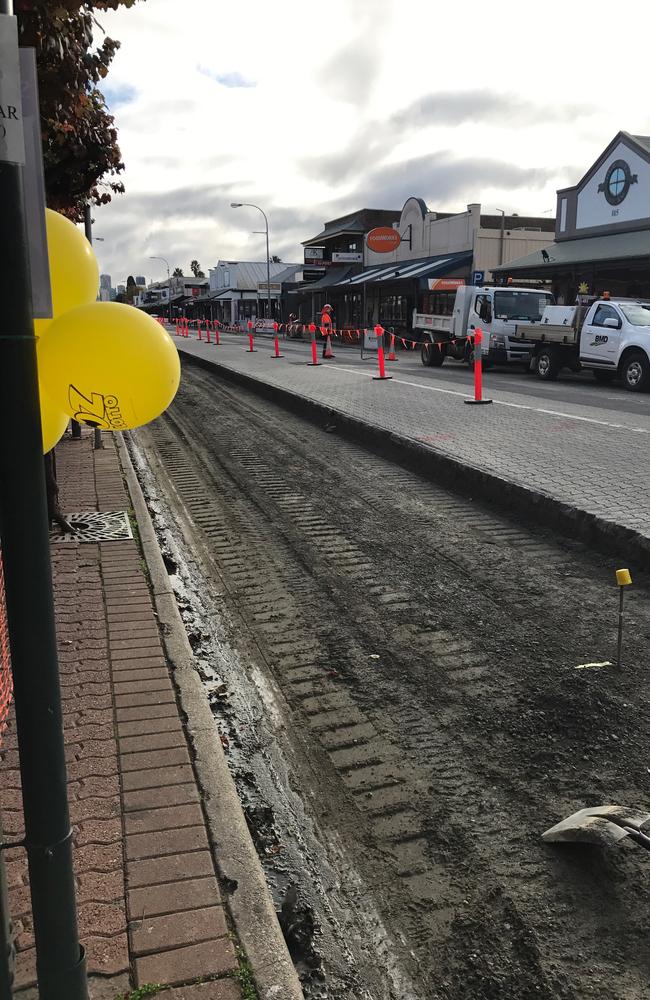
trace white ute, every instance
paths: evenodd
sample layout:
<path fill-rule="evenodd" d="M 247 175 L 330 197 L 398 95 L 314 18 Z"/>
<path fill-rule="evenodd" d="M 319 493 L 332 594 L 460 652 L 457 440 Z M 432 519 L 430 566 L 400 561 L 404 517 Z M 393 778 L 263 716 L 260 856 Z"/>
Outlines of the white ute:
<path fill-rule="evenodd" d="M 540 324 L 518 324 L 515 337 L 533 344 L 531 369 L 543 380 L 554 380 L 564 366 L 576 371 L 585 369 L 592 370 L 597 381 L 607 383 L 619 377 L 626 389 L 637 392 L 650 390 L 650 302 L 637 299 L 605 298 L 591 299 L 574 306 L 550 306 L 545 309 Z"/>

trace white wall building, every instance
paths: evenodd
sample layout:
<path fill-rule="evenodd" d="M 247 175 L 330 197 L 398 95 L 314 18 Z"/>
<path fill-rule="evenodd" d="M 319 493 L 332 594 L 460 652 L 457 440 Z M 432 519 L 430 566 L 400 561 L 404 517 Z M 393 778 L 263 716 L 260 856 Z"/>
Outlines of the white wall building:
<path fill-rule="evenodd" d="M 492 280 L 492 269 L 547 245 L 550 232 L 554 231 L 554 218 L 546 219 L 495 214 L 482 214 L 480 203 L 469 204 L 465 212 L 449 215 L 429 211 L 422 198 L 412 197 L 405 202 L 399 222 L 393 226 L 403 238 L 397 248 L 389 253 L 376 253 L 364 245 L 364 266 L 375 266 L 471 251 L 472 255 L 472 271 L 483 272 L 485 282 Z"/>
<path fill-rule="evenodd" d="M 227 324 L 233 324 L 263 317 L 267 315 L 267 262 L 219 261 L 217 265 L 209 270 L 210 303 L 214 317 Z M 302 271 L 303 265 L 271 262 L 269 266 L 271 305 L 273 316 L 279 316 L 279 304 L 282 288 L 282 282 L 295 280 L 296 273 Z"/>

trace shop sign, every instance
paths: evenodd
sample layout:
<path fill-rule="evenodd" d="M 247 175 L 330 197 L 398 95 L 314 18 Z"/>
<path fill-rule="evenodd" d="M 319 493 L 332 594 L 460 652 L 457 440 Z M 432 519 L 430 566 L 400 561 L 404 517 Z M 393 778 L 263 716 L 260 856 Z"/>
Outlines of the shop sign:
<path fill-rule="evenodd" d="M 0 162 L 8 162 L 18 164 L 25 164 L 25 151 L 23 129 L 23 121 L 17 28 L 17 19 L 3 13 L 0 17 L 0 65 L 2 69 L 0 73 Z"/>
<path fill-rule="evenodd" d="M 332 252 L 332 262 L 339 262 L 360 263 L 363 259 L 363 254 L 359 252 Z"/>
<path fill-rule="evenodd" d="M 325 248 L 321 247 L 304 248 L 304 263 L 309 264 L 321 264 L 324 260 Z"/>
<path fill-rule="evenodd" d="M 387 253 L 396 250 L 401 241 L 401 237 L 398 231 L 390 227 L 377 227 L 369 232 L 366 237 L 366 244 L 369 250 L 379 253 Z"/>
<path fill-rule="evenodd" d="M 451 291 L 465 285 L 465 280 L 462 278 L 441 278 L 437 279 L 428 279 L 428 287 L 429 291 Z"/>

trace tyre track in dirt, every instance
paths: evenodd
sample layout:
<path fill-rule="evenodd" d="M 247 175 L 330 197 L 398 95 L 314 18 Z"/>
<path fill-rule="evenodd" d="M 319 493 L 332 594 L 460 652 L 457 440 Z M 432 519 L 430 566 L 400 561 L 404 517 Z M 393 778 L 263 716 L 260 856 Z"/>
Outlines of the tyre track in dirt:
<path fill-rule="evenodd" d="M 340 793 L 338 805 L 323 818 L 348 843 L 396 940 L 405 940 L 422 996 L 459 998 L 604 997 L 631 1000 L 644 996 L 650 963 L 645 936 L 649 898 L 641 853 L 557 852 L 540 844 L 539 832 L 576 806 L 617 799 L 631 805 L 649 802 L 647 688 L 643 675 L 650 624 L 646 578 L 640 576 L 630 606 L 632 632 L 626 651 L 637 672 L 617 677 L 575 670 L 577 663 L 611 656 L 614 603 L 611 564 L 581 547 L 511 522 L 276 408 L 188 365 L 184 384 L 168 417 L 151 428 L 151 439 L 181 501 L 226 581 L 229 599 L 245 612 L 256 642 L 292 710 L 292 725 L 315 740 L 323 753 L 311 762 Z"/>

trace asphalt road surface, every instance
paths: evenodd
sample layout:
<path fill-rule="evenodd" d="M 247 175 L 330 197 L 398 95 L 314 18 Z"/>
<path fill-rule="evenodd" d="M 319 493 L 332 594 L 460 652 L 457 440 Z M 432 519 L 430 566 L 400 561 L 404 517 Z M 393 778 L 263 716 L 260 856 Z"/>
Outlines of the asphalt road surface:
<path fill-rule="evenodd" d="M 435 485 L 188 364 L 177 399 L 166 415 L 135 437 L 151 473 L 144 479 L 161 529 L 176 552 L 169 565 L 251 827 L 309 998 L 343 1000 L 637 1000 L 650 995 L 650 884 L 647 853 L 638 848 L 550 847 L 540 841 L 542 831 L 579 807 L 614 802 L 650 810 L 648 641 L 650 637 L 650 579 L 639 577 L 629 595 L 624 668 L 581 666 L 614 659 L 618 595 L 611 560 L 545 530 L 532 531 Z M 648 406 L 624 393 L 571 381 L 548 387 L 525 379 L 530 393 L 590 394 L 590 405 Z M 414 377 L 466 383 L 467 370 L 412 367 Z M 521 389 L 525 376 L 490 372 L 489 379 Z"/>

